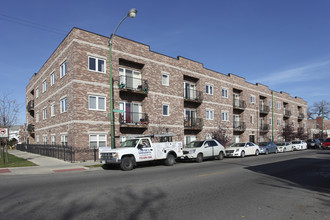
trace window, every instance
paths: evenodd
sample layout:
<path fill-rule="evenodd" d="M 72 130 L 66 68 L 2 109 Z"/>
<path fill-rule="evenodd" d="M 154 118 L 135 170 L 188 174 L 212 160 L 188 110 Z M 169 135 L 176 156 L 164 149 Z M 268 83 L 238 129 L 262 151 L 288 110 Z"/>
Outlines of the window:
<path fill-rule="evenodd" d="M 270 124 L 270 125 L 274 124 L 272 122 L 272 117 L 269 118 Z"/>
<path fill-rule="evenodd" d="M 105 111 L 106 109 L 105 105 L 106 101 L 106 98 L 101 96 L 89 96 L 89 110 L 96 110 Z"/>
<path fill-rule="evenodd" d="M 56 145 L 56 137 L 55 139 L 56 136 L 55 135 L 51 135 L 51 143 L 52 145 Z"/>
<path fill-rule="evenodd" d="M 256 97 L 253 95 L 251 95 L 250 98 L 250 102 L 251 104 L 255 104 L 256 102 Z"/>
<path fill-rule="evenodd" d="M 47 109 L 45 107 L 43 110 L 43 120 L 46 120 L 47 118 Z"/>
<path fill-rule="evenodd" d="M 36 136 L 36 144 L 39 144 L 40 143 L 39 138 L 39 136 Z"/>
<path fill-rule="evenodd" d="M 213 86 L 211 85 L 206 85 L 206 94 L 214 95 L 213 94 Z"/>
<path fill-rule="evenodd" d="M 51 85 L 52 87 L 55 83 L 55 75 L 54 71 L 51 75 Z"/>
<path fill-rule="evenodd" d="M 47 136 L 43 136 L 43 144 L 46 145 L 47 145 Z"/>
<path fill-rule="evenodd" d="M 43 93 L 46 92 L 47 88 L 47 84 L 46 79 L 44 82 L 43 80 L 42 87 L 42 91 Z"/>
<path fill-rule="evenodd" d="M 39 96 L 39 90 L 40 89 L 36 88 L 36 98 L 40 97 Z"/>
<path fill-rule="evenodd" d="M 295 109 L 293 105 L 292 107 L 292 113 L 294 113 L 294 109 Z"/>
<path fill-rule="evenodd" d="M 55 115 L 55 103 L 51 104 L 51 117 L 54 117 Z"/>
<path fill-rule="evenodd" d="M 64 77 L 66 75 L 67 71 L 67 65 L 65 60 L 61 65 L 60 68 L 60 78 Z"/>
<path fill-rule="evenodd" d="M 89 70 L 96 71 L 96 72 L 105 73 L 105 60 L 103 59 L 93 57 L 89 57 Z"/>
<path fill-rule="evenodd" d="M 36 122 L 39 122 L 39 112 L 37 110 L 36 115 Z"/>
<path fill-rule="evenodd" d="M 67 135 L 65 134 L 66 135 L 61 135 L 61 145 L 63 146 L 67 146 Z"/>
<path fill-rule="evenodd" d="M 207 109 L 206 112 L 206 119 L 209 120 L 213 120 L 214 116 L 214 111 L 209 109 Z"/>
<path fill-rule="evenodd" d="M 163 108 L 162 106 L 163 112 L 163 116 L 169 116 L 169 105 L 167 104 L 163 104 Z"/>
<path fill-rule="evenodd" d="M 303 112 L 303 114 L 306 115 L 306 109 L 304 107 Z"/>
<path fill-rule="evenodd" d="M 165 73 L 162 73 L 162 85 L 169 86 L 169 74 Z"/>
<path fill-rule="evenodd" d="M 254 124 L 254 115 L 250 115 L 250 123 L 253 124 Z"/>
<path fill-rule="evenodd" d="M 93 149 L 101 147 L 105 147 L 107 145 L 106 136 L 105 134 L 90 134 L 89 137 L 89 145 L 91 149 Z"/>
<path fill-rule="evenodd" d="M 295 123 L 296 122 L 292 121 L 292 127 L 295 127 Z"/>
<path fill-rule="evenodd" d="M 225 111 L 222 111 L 221 116 L 222 114 L 222 121 L 228 121 L 229 119 L 229 112 Z"/>
<path fill-rule="evenodd" d="M 228 98 L 228 89 L 226 88 L 222 88 L 222 97 L 224 98 Z"/>
<path fill-rule="evenodd" d="M 272 108 L 273 104 L 272 100 L 270 100 L 269 103 L 270 108 Z"/>
<path fill-rule="evenodd" d="M 61 98 L 60 105 L 61 113 L 67 112 L 67 98 L 63 98 L 62 100 Z"/>
<path fill-rule="evenodd" d="M 277 125 L 280 126 L 281 124 L 281 119 L 277 119 Z"/>
<path fill-rule="evenodd" d="M 277 102 L 277 107 L 280 111 L 281 107 L 281 103 L 279 102 Z"/>

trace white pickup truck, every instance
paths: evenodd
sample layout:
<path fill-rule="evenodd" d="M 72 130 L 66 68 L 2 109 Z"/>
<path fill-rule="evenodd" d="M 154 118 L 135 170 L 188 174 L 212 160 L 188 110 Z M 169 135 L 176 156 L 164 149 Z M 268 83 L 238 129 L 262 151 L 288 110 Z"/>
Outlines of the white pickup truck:
<path fill-rule="evenodd" d="M 127 140 L 121 144 L 120 148 L 111 149 L 110 147 L 99 147 L 99 159 L 101 163 L 106 164 L 119 164 L 121 169 L 125 171 L 132 170 L 137 163 L 158 160 L 164 160 L 166 166 L 172 166 L 175 162 L 175 158 L 183 156 L 182 146 L 182 142 L 170 142 L 152 143 L 151 138 L 135 138 Z"/>

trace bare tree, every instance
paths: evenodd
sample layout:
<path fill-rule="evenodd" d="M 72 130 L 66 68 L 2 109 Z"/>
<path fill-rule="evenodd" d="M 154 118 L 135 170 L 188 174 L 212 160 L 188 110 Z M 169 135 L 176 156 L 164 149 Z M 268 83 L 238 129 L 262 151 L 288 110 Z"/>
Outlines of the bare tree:
<path fill-rule="evenodd" d="M 11 98 L 9 95 L 4 95 L 0 96 L 0 127 L 4 127 L 9 128 L 14 125 L 17 121 L 17 116 L 19 111 L 19 107 L 20 107 L 16 100 Z"/>
<path fill-rule="evenodd" d="M 291 141 L 295 139 L 296 135 L 296 133 L 294 131 L 294 127 L 292 125 L 288 124 L 283 128 L 282 134 L 281 134 L 285 141 Z"/>
<path fill-rule="evenodd" d="M 228 127 L 223 126 L 219 126 L 218 129 L 213 131 L 212 133 L 212 137 L 215 139 L 219 140 L 224 146 L 225 147 L 230 141 L 229 137 L 227 133 L 228 129 L 229 131 Z"/>
<path fill-rule="evenodd" d="M 310 116 L 324 116 L 324 118 L 330 119 L 330 102 L 323 100 L 321 101 L 315 102 L 311 108 L 309 108 Z"/>

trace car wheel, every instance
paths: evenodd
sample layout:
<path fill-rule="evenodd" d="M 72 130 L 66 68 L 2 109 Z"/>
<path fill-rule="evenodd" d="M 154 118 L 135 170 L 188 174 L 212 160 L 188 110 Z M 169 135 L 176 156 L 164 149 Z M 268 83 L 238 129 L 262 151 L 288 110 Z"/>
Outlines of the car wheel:
<path fill-rule="evenodd" d="M 199 153 L 196 158 L 196 162 L 199 163 L 201 163 L 203 160 L 203 154 L 201 153 Z"/>
<path fill-rule="evenodd" d="M 224 156 L 224 153 L 221 151 L 220 151 L 218 156 L 218 160 L 223 160 Z"/>
<path fill-rule="evenodd" d="M 175 158 L 172 154 L 168 154 L 165 160 L 165 165 L 168 166 L 173 166 L 175 162 Z"/>
<path fill-rule="evenodd" d="M 255 155 L 258 156 L 259 154 L 259 150 L 256 150 Z"/>
<path fill-rule="evenodd" d="M 128 171 L 132 170 L 134 166 L 133 161 L 134 160 L 130 157 L 124 157 L 121 162 L 120 167 L 123 171 Z"/>
<path fill-rule="evenodd" d="M 278 149 L 276 149 L 275 152 L 276 155 L 278 153 Z"/>
<path fill-rule="evenodd" d="M 266 149 L 265 153 L 267 156 L 269 152 L 268 149 Z"/>
<path fill-rule="evenodd" d="M 241 158 L 244 158 L 245 156 L 245 152 L 243 150 L 241 153 Z"/>
<path fill-rule="evenodd" d="M 286 152 L 286 148 L 285 149 L 284 147 L 283 152 Z"/>

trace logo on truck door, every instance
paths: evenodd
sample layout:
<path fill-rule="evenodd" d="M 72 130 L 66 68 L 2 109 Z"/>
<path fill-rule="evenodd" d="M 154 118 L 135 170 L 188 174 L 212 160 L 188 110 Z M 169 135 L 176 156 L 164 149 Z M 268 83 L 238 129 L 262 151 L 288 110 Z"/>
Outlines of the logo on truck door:
<path fill-rule="evenodd" d="M 145 139 L 142 139 L 139 144 L 140 148 L 139 146 L 138 153 L 139 155 L 139 159 L 143 160 L 148 159 L 152 159 L 152 155 L 151 146 L 149 140 Z"/>

